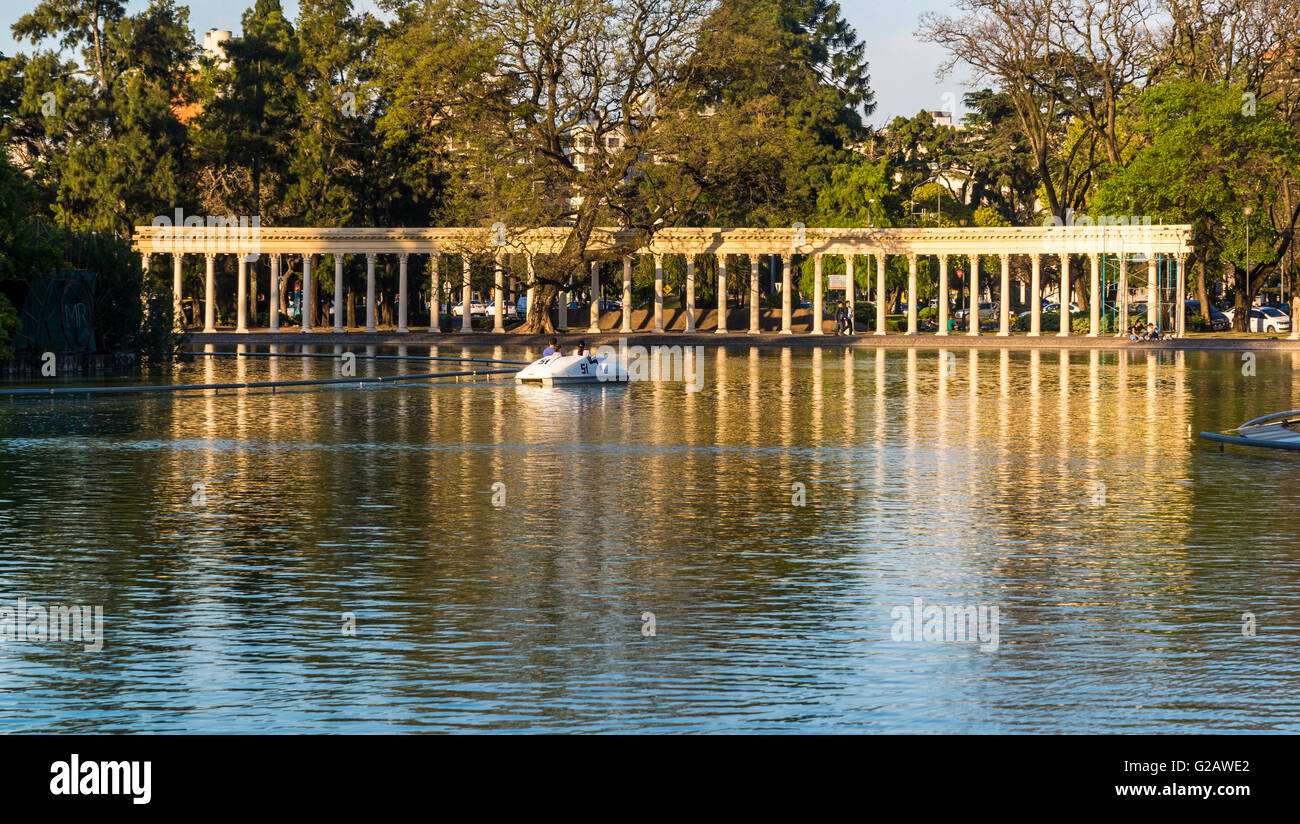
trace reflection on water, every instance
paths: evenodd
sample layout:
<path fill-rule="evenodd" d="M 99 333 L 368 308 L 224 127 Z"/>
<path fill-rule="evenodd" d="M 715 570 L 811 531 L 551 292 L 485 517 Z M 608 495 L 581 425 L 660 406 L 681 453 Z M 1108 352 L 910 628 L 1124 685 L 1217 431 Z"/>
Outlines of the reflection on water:
<path fill-rule="evenodd" d="M 551 389 L 494 381 L 87 399 L 0 400 L 0 609 L 17 601 L 104 605 L 106 640 L 98 654 L 71 643 L 11 641 L 0 647 L 0 731 L 757 730 L 1016 731 L 1300 729 L 1300 680 L 1291 643 L 1300 577 L 1294 509 L 1300 457 L 1209 448 L 1188 435 L 1300 404 L 1297 355 L 1260 353 L 1255 377 L 1243 376 L 1233 354 L 1185 352 L 751 349 L 709 352 L 702 393 L 669 383 Z M 891 609 L 925 603 L 1000 606 L 1000 644 L 995 652 L 959 642 L 893 641 Z M 171 379 L 180 382 L 315 378 L 341 374 L 341 359 L 197 358 Z M 520 348 L 472 349 L 458 345 L 358 349 L 356 354 L 463 355 L 531 360 L 540 353 Z M 429 362 L 357 359 L 357 376 L 430 371 Z M 1242 612 L 1257 615 L 1259 636 L 1242 637 Z M 642 636 L 642 611 L 655 613 L 656 635 Z M 355 614 L 356 636 L 342 634 L 342 613 Z"/>

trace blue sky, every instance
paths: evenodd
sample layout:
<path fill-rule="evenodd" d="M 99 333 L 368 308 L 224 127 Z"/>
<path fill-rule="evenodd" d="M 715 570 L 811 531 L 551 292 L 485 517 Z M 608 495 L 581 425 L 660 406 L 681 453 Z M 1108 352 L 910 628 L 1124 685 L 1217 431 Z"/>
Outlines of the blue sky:
<path fill-rule="evenodd" d="M 951 5 L 942 0 L 841 0 L 842 13 L 857 30 L 859 36 L 866 44 L 873 88 L 876 93 L 878 107 L 870 122 L 880 126 L 896 115 L 910 116 L 922 109 L 948 108 L 952 100 L 959 100 L 965 90 L 961 75 L 938 81 L 933 73 L 942 59 L 942 52 L 934 46 L 917 42 L 914 36 L 918 15 L 927 11 L 942 11 Z M 230 29 L 237 34 L 243 9 L 252 5 L 251 0 L 231 3 L 190 2 L 178 0 L 178 5 L 189 5 L 191 24 L 199 41 L 203 32 L 212 28 Z M 10 55 L 20 48 L 29 49 L 27 44 L 15 44 L 10 31 L 12 24 L 34 6 L 34 0 L 0 0 L 0 51 Z M 376 10 L 374 0 L 354 0 L 354 8 Z M 283 0 L 286 13 L 296 15 L 297 0 Z M 129 6 L 133 11 L 146 6 L 145 0 L 132 0 Z"/>

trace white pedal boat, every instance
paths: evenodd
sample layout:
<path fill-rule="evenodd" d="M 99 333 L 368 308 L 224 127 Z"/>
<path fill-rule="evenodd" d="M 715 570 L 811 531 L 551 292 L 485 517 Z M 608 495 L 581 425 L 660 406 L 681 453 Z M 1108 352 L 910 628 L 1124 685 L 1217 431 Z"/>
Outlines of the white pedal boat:
<path fill-rule="evenodd" d="M 1236 434 L 1224 433 L 1201 432 L 1200 437 L 1207 440 L 1234 444 L 1296 451 L 1300 451 L 1300 410 L 1293 410 L 1268 415 L 1248 421 L 1237 428 Z"/>
<path fill-rule="evenodd" d="M 515 375 L 515 383 L 529 383 L 551 386 L 559 384 L 592 383 L 609 383 L 622 386 L 627 380 L 627 373 L 615 362 L 588 354 L 584 355 L 555 355 L 544 357 L 527 366 Z"/>

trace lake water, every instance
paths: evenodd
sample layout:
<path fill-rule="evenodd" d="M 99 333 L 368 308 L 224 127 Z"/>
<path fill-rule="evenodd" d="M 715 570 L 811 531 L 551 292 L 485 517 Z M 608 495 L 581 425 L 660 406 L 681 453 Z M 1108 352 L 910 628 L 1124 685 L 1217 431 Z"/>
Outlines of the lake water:
<path fill-rule="evenodd" d="M 0 647 L 0 732 L 764 731 L 1009 732 L 1300 730 L 1300 518 L 1300 456 L 1217 448 L 1188 435 L 1300 405 L 1300 355 L 1260 353 L 1250 376 L 1237 353 L 740 349 L 704 351 L 702 392 L 675 382 L 545 389 L 492 380 L 175 395 L 0 399 L 0 609 L 24 604 L 103 606 L 103 649 L 87 651 L 80 641 L 9 637 Z M 338 375 L 338 359 L 199 358 L 162 382 L 311 378 Z M 982 613 L 984 636 L 945 634 L 926 607 Z M 456 364 L 360 359 L 357 375 L 423 372 Z M 473 349 L 463 354 L 523 360 L 539 354 L 519 348 Z"/>

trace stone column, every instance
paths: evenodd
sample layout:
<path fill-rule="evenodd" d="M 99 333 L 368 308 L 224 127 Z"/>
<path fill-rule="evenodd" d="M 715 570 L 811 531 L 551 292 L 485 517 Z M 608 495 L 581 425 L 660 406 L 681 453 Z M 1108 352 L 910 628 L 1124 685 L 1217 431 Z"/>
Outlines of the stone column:
<path fill-rule="evenodd" d="M 780 257 L 782 269 L 782 319 L 781 334 L 792 334 L 792 287 L 791 254 L 782 254 Z"/>
<path fill-rule="evenodd" d="M 622 333 L 631 333 L 632 329 L 631 321 L 632 301 L 633 261 L 632 256 L 623 256 L 622 316 L 620 329 Z"/>
<path fill-rule="evenodd" d="M 695 314 L 696 309 L 695 294 L 696 289 L 695 276 L 695 254 L 686 254 L 686 333 L 690 334 L 695 332 L 696 319 Z"/>
<path fill-rule="evenodd" d="M 848 306 L 850 317 L 850 334 L 854 334 L 856 330 L 855 301 L 856 295 L 856 254 L 843 255 L 845 266 L 846 278 L 845 299 Z M 867 294 L 870 295 L 870 288 L 868 284 Z"/>
<path fill-rule="evenodd" d="M 344 279 L 343 268 L 343 254 L 337 252 L 333 254 L 335 272 L 334 279 L 333 318 L 334 322 L 333 331 L 340 334 L 345 331 L 344 322 L 345 316 L 344 311 L 344 294 L 343 283 Z"/>
<path fill-rule="evenodd" d="M 366 310 L 365 332 L 376 332 L 376 278 L 375 273 L 377 258 L 377 253 L 366 253 L 367 273 Z"/>
<path fill-rule="evenodd" d="M 268 303 L 269 313 L 269 331 L 273 333 L 280 331 L 280 313 L 279 309 L 280 297 L 280 281 L 282 258 L 281 254 L 272 254 L 270 261 L 270 287 Z"/>
<path fill-rule="evenodd" d="M 1117 286 L 1118 322 L 1117 338 L 1127 336 L 1129 327 L 1128 318 L 1128 288 L 1127 259 L 1122 250 L 1119 254 L 1119 273 Z"/>
<path fill-rule="evenodd" d="M 471 263 L 469 253 L 462 252 L 462 298 L 461 333 L 472 333 L 472 318 L 470 305 L 472 300 L 471 273 Z"/>
<path fill-rule="evenodd" d="M 236 333 L 247 333 L 248 329 L 247 322 L 247 282 L 248 268 L 246 259 L 243 254 L 237 254 L 237 282 Z"/>
<path fill-rule="evenodd" d="M 1036 337 L 1041 336 L 1041 309 L 1042 305 L 1041 290 L 1041 256 L 1035 252 L 1030 256 L 1031 268 L 1031 287 L 1030 292 L 1031 310 L 1031 319 L 1029 336 Z"/>
<path fill-rule="evenodd" d="M 882 253 L 876 253 L 875 259 L 877 282 L 876 308 L 877 320 L 875 335 L 887 335 L 887 308 L 886 304 L 887 296 L 886 272 L 887 256 Z"/>
<path fill-rule="evenodd" d="M 948 255 L 941 252 L 938 256 L 939 266 L 939 293 L 937 297 L 938 319 L 938 328 L 936 335 L 947 336 L 949 332 L 949 291 L 948 268 Z"/>
<path fill-rule="evenodd" d="M 1010 273 L 1010 256 L 1004 253 L 999 255 L 1001 264 L 1001 269 L 999 303 L 999 329 L 998 336 L 1010 336 L 1010 308 L 1011 296 Z"/>
<path fill-rule="evenodd" d="M 567 320 L 568 305 L 570 299 L 569 284 L 566 278 L 565 288 L 558 293 L 557 304 L 557 328 L 561 331 L 568 331 Z"/>
<path fill-rule="evenodd" d="M 215 253 L 205 253 L 205 295 L 204 318 L 204 332 L 215 332 Z"/>
<path fill-rule="evenodd" d="M 980 336 L 979 302 L 980 296 L 980 273 L 979 268 L 980 262 L 978 254 L 970 254 L 969 258 L 970 264 L 969 289 L 968 326 L 968 336 Z"/>
<path fill-rule="evenodd" d="M 918 320 L 917 303 L 918 295 L 917 272 L 917 254 L 908 254 L 908 300 L 907 323 L 907 335 L 918 335 Z"/>
<path fill-rule="evenodd" d="M 312 311 L 313 307 L 312 280 L 312 261 L 311 254 L 303 254 L 303 271 L 302 280 L 303 284 L 301 314 L 301 332 L 307 333 L 312 331 Z"/>
<path fill-rule="evenodd" d="M 757 334 L 761 331 L 759 309 L 759 297 L 760 293 L 759 282 L 759 256 L 755 254 L 749 254 L 751 269 L 749 300 L 750 322 L 749 334 Z"/>
<path fill-rule="evenodd" d="M 500 255 L 494 255 L 493 320 L 493 333 L 504 333 L 504 309 L 503 305 L 505 298 L 503 269 Z"/>
<path fill-rule="evenodd" d="M 852 334 L 856 329 L 855 311 L 856 291 L 856 254 L 842 255 L 845 263 L 846 282 L 845 289 L 845 300 L 849 308 L 852 322 L 850 330 Z M 868 284 L 867 294 L 870 295 L 870 288 Z"/>
<path fill-rule="evenodd" d="M 657 333 L 664 332 L 663 321 L 663 255 L 654 255 L 654 323 L 653 330 Z"/>
<path fill-rule="evenodd" d="M 1158 303 L 1157 299 L 1158 289 L 1158 274 L 1156 256 L 1154 252 L 1148 250 L 1148 272 L 1147 307 L 1148 323 L 1159 325 Z"/>
<path fill-rule="evenodd" d="M 397 333 L 408 333 L 408 262 L 409 256 L 406 252 L 398 255 L 399 265 L 398 314 Z"/>
<path fill-rule="evenodd" d="M 599 333 L 600 301 L 601 290 L 600 279 L 600 263 L 594 260 L 591 264 L 591 292 L 592 298 L 588 333 Z"/>
<path fill-rule="evenodd" d="M 822 325 L 824 297 L 823 292 L 823 255 L 817 253 L 814 257 L 814 284 L 812 314 L 812 321 L 810 334 L 817 335 L 824 334 Z"/>
<path fill-rule="evenodd" d="M 526 291 L 526 311 L 531 311 L 530 307 L 534 305 L 536 293 L 535 276 L 535 256 L 530 254 L 526 260 L 526 266 L 528 281 L 528 287 Z"/>
<path fill-rule="evenodd" d="M 433 334 L 440 334 L 441 285 L 439 268 L 440 260 L 440 252 L 435 248 L 429 255 L 430 272 L 431 304 L 430 308 L 431 316 L 429 332 Z"/>
<path fill-rule="evenodd" d="M 1186 305 L 1185 254 L 1179 253 L 1177 257 L 1177 265 L 1176 286 L 1177 292 L 1176 315 L 1176 336 L 1182 338 L 1186 336 Z"/>
<path fill-rule="evenodd" d="M 248 268 L 248 308 L 247 323 L 251 326 L 256 326 L 257 322 L 257 284 L 256 261 L 260 259 L 260 255 L 249 258 L 248 263 L 251 264 Z"/>
<path fill-rule="evenodd" d="M 1058 337 L 1069 337 L 1071 333 L 1071 320 L 1069 307 L 1070 295 L 1070 258 L 1068 253 L 1059 253 L 1061 272 L 1060 276 L 1061 286 L 1061 295 L 1058 305 L 1058 315 L 1060 319 Z"/>
<path fill-rule="evenodd" d="M 1088 255 L 1090 269 L 1089 330 L 1087 337 L 1096 337 L 1100 336 L 1102 296 L 1101 278 L 1098 254 L 1094 252 Z"/>
<path fill-rule="evenodd" d="M 727 334 L 727 254 L 716 254 L 718 272 L 717 297 L 718 323 L 714 334 Z"/>
<path fill-rule="evenodd" d="M 179 253 L 172 253 L 173 269 L 173 305 L 174 321 L 173 326 L 174 330 L 180 330 L 185 327 L 183 307 L 183 255 Z"/>

